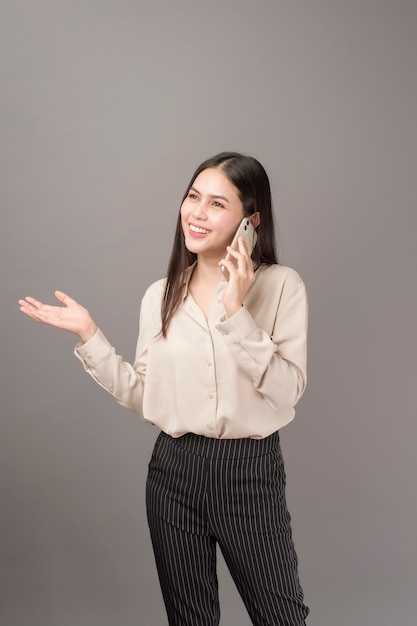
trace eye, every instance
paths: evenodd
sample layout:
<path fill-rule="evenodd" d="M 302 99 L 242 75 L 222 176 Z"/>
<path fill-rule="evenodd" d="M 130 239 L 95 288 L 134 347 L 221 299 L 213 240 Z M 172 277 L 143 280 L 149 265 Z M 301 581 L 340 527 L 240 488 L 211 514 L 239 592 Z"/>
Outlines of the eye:
<path fill-rule="evenodd" d="M 217 201 L 213 201 L 213 206 L 217 208 L 224 208 L 224 205 Z"/>
<path fill-rule="evenodd" d="M 197 195 L 193 192 L 189 192 L 188 197 L 193 200 L 197 199 Z"/>

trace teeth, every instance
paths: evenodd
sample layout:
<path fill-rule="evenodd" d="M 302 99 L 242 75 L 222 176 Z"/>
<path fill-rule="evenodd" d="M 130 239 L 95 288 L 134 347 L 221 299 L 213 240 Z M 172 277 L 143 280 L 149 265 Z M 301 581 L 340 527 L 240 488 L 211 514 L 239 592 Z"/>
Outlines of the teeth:
<path fill-rule="evenodd" d="M 198 227 L 195 226 L 190 224 L 189 227 L 191 231 L 201 234 L 208 234 L 210 231 L 206 229 Z"/>

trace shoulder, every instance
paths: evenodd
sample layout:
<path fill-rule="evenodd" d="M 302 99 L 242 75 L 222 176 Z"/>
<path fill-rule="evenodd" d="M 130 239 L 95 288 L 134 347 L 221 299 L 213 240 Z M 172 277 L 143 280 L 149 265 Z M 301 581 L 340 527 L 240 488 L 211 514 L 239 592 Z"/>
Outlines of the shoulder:
<path fill-rule="evenodd" d="M 282 265 L 275 264 L 260 266 L 256 271 L 256 282 L 259 283 L 260 288 L 265 289 L 277 290 L 284 294 L 284 293 L 290 297 L 299 291 L 305 289 L 305 285 L 297 271 L 290 267 Z"/>
<path fill-rule="evenodd" d="M 157 300 L 160 302 L 163 296 L 165 288 L 166 282 L 166 278 L 162 278 L 149 285 L 145 292 L 143 297 L 143 301 L 153 301 Z"/>
<path fill-rule="evenodd" d="M 166 279 L 160 279 L 151 284 L 146 290 L 141 300 L 140 313 L 141 326 L 142 330 L 146 328 L 150 329 L 154 332 L 159 332 L 161 311 L 161 304 L 165 287 Z"/>
<path fill-rule="evenodd" d="M 165 289 L 166 279 L 164 278 L 156 281 L 149 286 L 146 290 L 143 296 L 141 305 L 142 311 L 147 310 L 155 311 L 160 309 L 161 303 Z"/>
<path fill-rule="evenodd" d="M 149 286 L 146 290 L 144 295 L 144 299 L 147 298 L 147 299 L 158 298 L 162 297 L 165 287 L 166 282 L 166 278 L 163 278 L 156 281 Z"/>

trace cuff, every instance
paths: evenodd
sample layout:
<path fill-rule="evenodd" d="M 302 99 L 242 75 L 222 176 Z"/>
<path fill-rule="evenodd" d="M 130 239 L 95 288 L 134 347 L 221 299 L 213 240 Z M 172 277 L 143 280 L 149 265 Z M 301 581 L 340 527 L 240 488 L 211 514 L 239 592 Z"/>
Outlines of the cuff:
<path fill-rule="evenodd" d="M 216 326 L 217 330 L 224 336 L 227 341 L 229 335 L 230 336 L 229 341 L 240 341 L 251 335 L 257 328 L 256 323 L 246 308 L 242 307 L 240 310 L 229 318 L 223 318 Z"/>
<path fill-rule="evenodd" d="M 99 328 L 96 332 L 86 343 L 78 342 L 74 349 L 74 354 L 89 367 L 93 368 L 105 358 L 114 350 L 112 346 Z"/>

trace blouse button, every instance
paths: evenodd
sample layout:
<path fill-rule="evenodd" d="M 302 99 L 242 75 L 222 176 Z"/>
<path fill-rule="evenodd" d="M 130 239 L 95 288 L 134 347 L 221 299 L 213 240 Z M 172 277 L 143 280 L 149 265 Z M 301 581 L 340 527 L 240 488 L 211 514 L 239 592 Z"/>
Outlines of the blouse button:
<path fill-rule="evenodd" d="M 209 399 L 213 399 L 213 395 L 211 392 L 209 395 Z"/>

